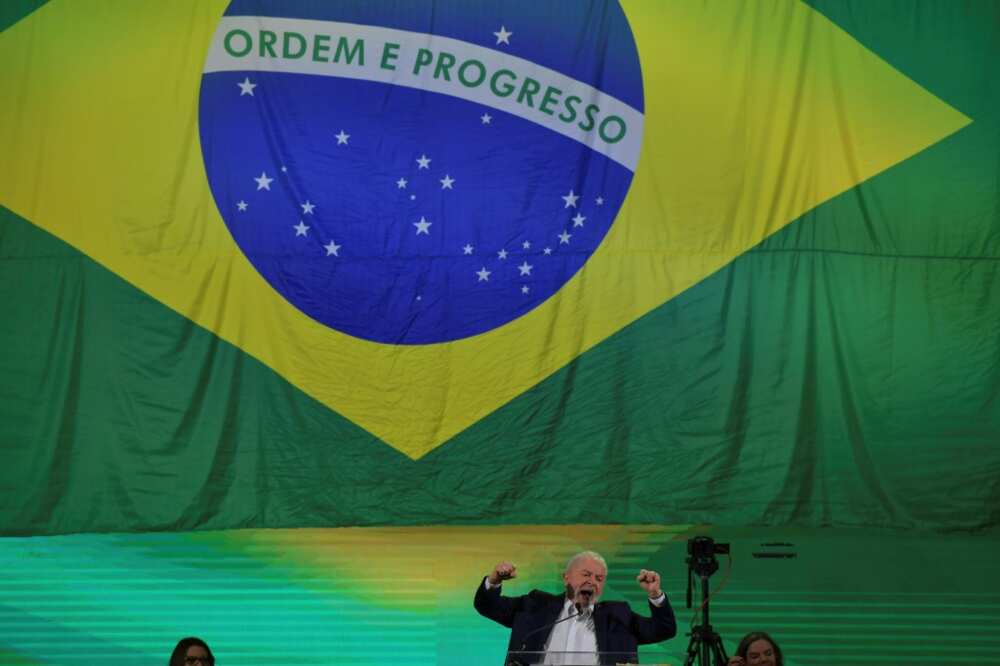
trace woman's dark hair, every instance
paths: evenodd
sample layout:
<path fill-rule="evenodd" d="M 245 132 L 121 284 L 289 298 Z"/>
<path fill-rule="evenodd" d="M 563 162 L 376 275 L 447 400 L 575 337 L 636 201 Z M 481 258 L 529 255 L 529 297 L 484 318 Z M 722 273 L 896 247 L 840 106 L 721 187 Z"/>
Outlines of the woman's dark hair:
<path fill-rule="evenodd" d="M 736 655 L 746 659 L 750 645 L 759 640 L 764 640 L 770 643 L 773 648 L 776 666 L 783 666 L 783 656 L 780 648 L 773 638 L 768 633 L 758 631 L 749 633 L 741 639 L 736 651 Z"/>
<path fill-rule="evenodd" d="M 207 653 L 210 666 L 214 666 L 215 660 L 213 653 L 207 644 L 202 640 L 196 637 L 188 637 L 180 640 L 175 647 L 170 657 L 169 666 L 185 666 L 185 658 L 189 647 L 196 646 L 202 647 Z"/>

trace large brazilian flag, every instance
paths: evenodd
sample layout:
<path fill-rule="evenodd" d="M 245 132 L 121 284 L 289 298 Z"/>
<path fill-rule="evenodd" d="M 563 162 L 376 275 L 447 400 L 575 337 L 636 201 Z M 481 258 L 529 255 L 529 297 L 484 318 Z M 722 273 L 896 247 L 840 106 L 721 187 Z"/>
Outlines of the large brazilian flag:
<path fill-rule="evenodd" d="M 928 575 L 945 533 L 994 532 L 1000 511 L 1000 6 L 993 2 L 582 0 L 578 2 L 179 0 L 164 2 L 52 1 L 5 3 L 0 10 L 0 346 L 0 557 L 18 576 L 0 610 L 0 656 L 10 663 L 76 663 L 101 655 L 132 664 L 159 658 L 168 639 L 210 627 L 232 662 L 267 663 L 283 655 L 311 663 L 462 663 L 469 654 L 501 650 L 503 633 L 467 615 L 470 588 L 495 558 L 518 553 L 537 567 L 524 584 L 551 585 L 566 554 L 596 544 L 629 567 L 676 560 L 694 525 L 720 525 L 720 537 L 757 544 L 756 526 L 786 544 L 791 530 L 815 558 L 783 577 L 749 567 L 771 586 L 804 594 L 783 610 L 814 620 L 807 628 L 736 602 L 729 629 L 783 626 L 804 663 L 900 661 L 896 650 L 859 629 L 863 650 L 832 653 L 829 626 L 850 637 L 849 613 L 825 615 L 841 584 L 831 579 L 795 586 L 789 579 L 850 561 L 880 538 L 914 557 L 869 581 L 894 581 L 931 617 L 948 618 L 956 583 Z M 962 567 L 986 572 L 976 540 L 962 543 Z M 610 586 L 621 596 L 635 595 L 624 571 Z M 945 645 L 948 664 L 981 658 Z M 997 616 L 1000 606 L 986 598 L 975 617 Z M 208 599 L 222 611 L 180 610 Z M 190 598 L 187 586 L 219 592 Z"/>

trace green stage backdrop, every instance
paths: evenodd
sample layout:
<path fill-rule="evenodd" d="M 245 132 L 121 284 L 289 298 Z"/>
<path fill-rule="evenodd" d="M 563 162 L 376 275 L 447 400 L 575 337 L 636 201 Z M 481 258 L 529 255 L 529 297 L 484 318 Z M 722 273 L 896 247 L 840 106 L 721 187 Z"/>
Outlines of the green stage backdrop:
<path fill-rule="evenodd" d="M 0 531 L 4 578 L 0 612 L 0 656 L 5 663 L 157 662 L 181 634 L 204 634 L 229 663 L 268 663 L 280 654 L 307 663 L 425 663 L 493 663 L 504 633 L 471 613 L 471 587 L 499 556 L 527 562 L 524 586 L 554 586 L 561 561 L 577 548 L 603 547 L 613 567 L 611 593 L 638 602 L 630 571 L 650 563 L 666 572 L 674 606 L 683 606 L 683 539 L 707 529 L 739 546 L 731 578 L 718 600 L 718 620 L 729 643 L 754 626 L 785 636 L 793 664 L 900 662 L 932 656 L 941 663 L 1000 663 L 994 636 L 1000 579 L 988 566 L 1000 505 L 1000 9 L 996 2 L 624 2 L 594 4 L 363 3 L 171 2 L 50 1 L 0 5 L 0 293 Z M 628 140 L 549 127 L 529 96 L 502 98 L 445 76 L 409 77 L 417 48 L 399 47 L 399 71 L 382 81 L 387 26 L 421 36 L 487 66 L 504 62 L 519 79 L 561 76 L 628 120 Z M 419 147 L 387 148 L 358 129 L 383 117 L 351 110 L 348 84 L 390 106 L 405 98 L 471 115 L 469 125 L 454 124 L 457 179 L 431 162 L 432 188 L 417 190 L 422 167 L 376 169 L 342 151 L 365 148 L 410 162 Z M 296 208 L 313 199 L 328 208 L 294 210 L 281 240 L 239 227 L 237 203 L 265 208 L 257 161 L 219 156 L 229 117 L 211 109 L 246 102 L 275 161 L 271 186 Z M 333 35 L 323 69 L 255 43 L 249 64 L 223 65 L 227 22 L 280 11 Z M 446 304 L 429 320 L 417 304 L 439 265 L 461 266 L 461 243 L 414 250 L 408 244 L 465 227 L 491 291 L 466 314 Z M 407 211 L 405 241 L 363 239 L 356 225 L 300 261 L 281 248 L 349 219 L 388 219 L 395 201 Z M 335 88 L 327 145 L 308 144 L 310 124 L 281 82 L 315 79 Z M 488 127 L 509 133 L 490 158 L 524 150 L 513 176 L 484 170 L 473 192 L 461 190 L 486 160 L 460 160 Z M 372 199 L 330 178 L 319 190 L 295 169 L 305 160 L 349 178 L 372 172 Z M 540 155 L 547 142 L 574 156 L 569 193 L 548 187 L 563 175 Z M 454 189 L 474 216 L 437 202 L 426 219 L 403 195 L 449 197 Z M 760 542 L 793 542 L 795 559 L 753 558 Z M 332 325 L 316 312 L 326 292 L 351 318 Z M 648 655 L 678 664 L 686 638 Z M 352 65 L 345 47 L 365 38 L 369 53 Z M 434 306 L 466 288 L 448 276 Z M 427 271 L 379 268 L 405 255 Z M 529 292 L 504 292 L 503 271 L 510 271 Z M 286 147 L 301 139 L 309 149 L 281 165 Z M 548 233 L 514 225 L 552 219 Z M 510 298 L 546 291 L 530 308 Z M 565 263 L 546 274 L 547 248 Z M 337 288 L 356 288 L 356 310 Z M 212 101 L 220 79 L 232 98 Z M 397 113 L 392 130 L 414 132 Z"/>

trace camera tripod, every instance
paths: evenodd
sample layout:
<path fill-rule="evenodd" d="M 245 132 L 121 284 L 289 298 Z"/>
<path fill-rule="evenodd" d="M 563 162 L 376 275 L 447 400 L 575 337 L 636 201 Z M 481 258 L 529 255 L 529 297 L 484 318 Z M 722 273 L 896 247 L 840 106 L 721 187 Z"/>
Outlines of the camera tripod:
<path fill-rule="evenodd" d="M 692 666 L 697 662 L 698 666 L 726 666 L 727 658 L 720 635 L 712 629 L 709 619 L 709 577 L 719 569 L 715 553 L 729 553 L 729 544 L 718 544 L 708 537 L 696 537 L 688 541 L 688 567 L 687 608 L 692 608 L 692 585 L 693 579 L 696 573 L 701 581 L 701 623 L 692 627 L 684 666 Z"/>
<path fill-rule="evenodd" d="M 708 582 L 710 574 L 699 574 L 702 587 L 702 623 L 692 627 L 684 666 L 692 666 L 697 662 L 698 666 L 725 666 L 727 662 L 727 656 L 720 635 L 714 631 L 709 621 L 709 586 Z M 691 580 L 692 572 L 689 571 L 688 594 L 688 607 L 691 608 Z"/>

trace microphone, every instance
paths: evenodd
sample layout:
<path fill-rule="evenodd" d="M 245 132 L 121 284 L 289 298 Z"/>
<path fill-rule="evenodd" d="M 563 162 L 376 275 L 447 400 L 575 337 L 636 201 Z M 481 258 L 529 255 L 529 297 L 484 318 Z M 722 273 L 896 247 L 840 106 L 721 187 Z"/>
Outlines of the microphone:
<path fill-rule="evenodd" d="M 575 602 L 574 606 L 577 612 L 567 615 L 567 617 L 560 619 L 538 628 L 528 633 L 522 641 L 519 652 L 524 652 L 526 648 L 529 639 L 534 636 L 546 630 L 550 630 L 558 624 L 580 616 L 584 614 L 584 610 L 579 602 Z M 504 666 L 527 666 L 518 659 L 509 659 Z M 587 609 L 589 615 L 589 606 Z"/>
<path fill-rule="evenodd" d="M 556 625 L 582 615 L 580 603 L 575 604 L 576 613 L 572 613 L 563 618 L 549 624 L 536 629 L 533 631 L 528 633 L 522 641 L 521 650 L 525 650 L 529 638 L 545 630 L 553 628 Z"/>

